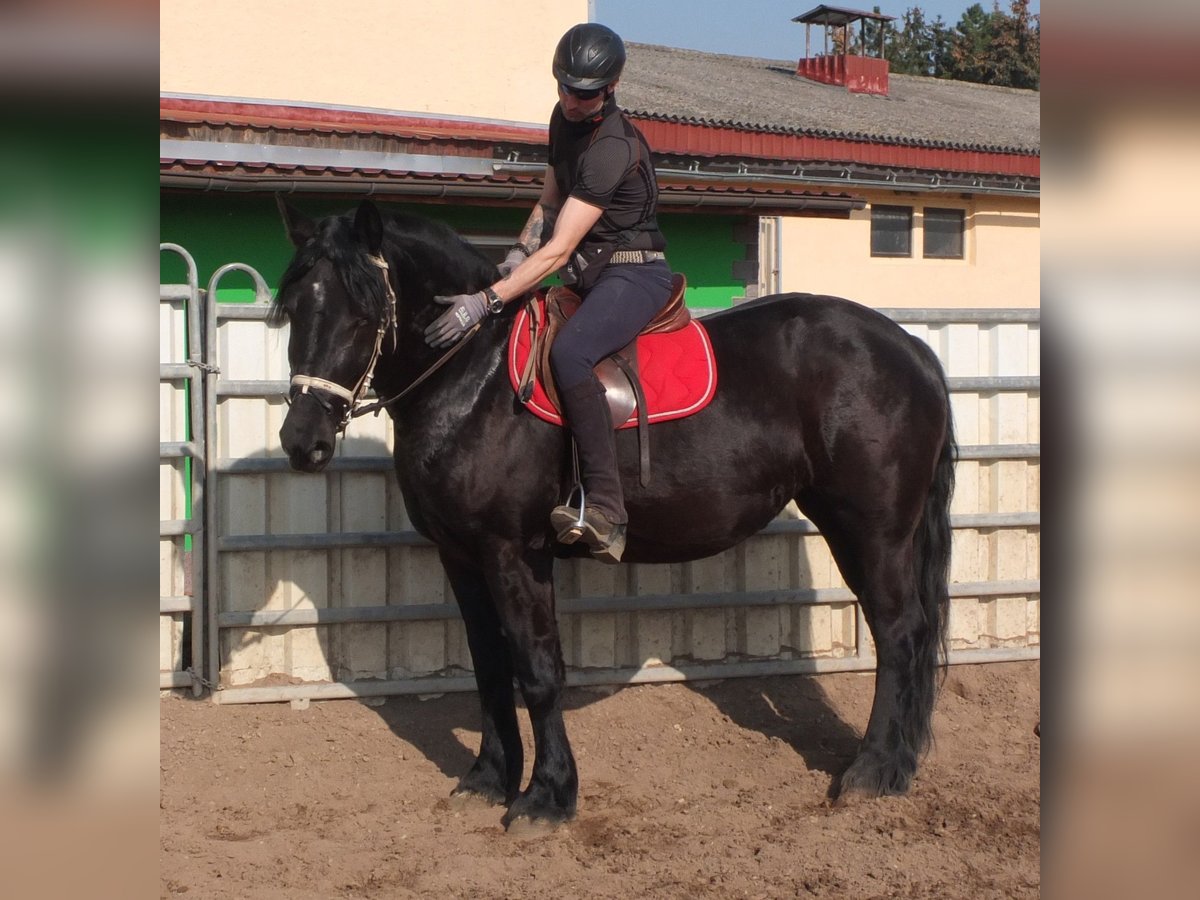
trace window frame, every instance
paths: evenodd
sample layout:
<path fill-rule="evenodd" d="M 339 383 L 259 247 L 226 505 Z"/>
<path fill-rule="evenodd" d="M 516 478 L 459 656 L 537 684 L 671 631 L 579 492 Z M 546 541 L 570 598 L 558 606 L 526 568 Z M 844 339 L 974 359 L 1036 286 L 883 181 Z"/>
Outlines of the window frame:
<path fill-rule="evenodd" d="M 889 259 L 912 259 L 914 254 L 913 230 L 915 209 L 912 205 L 871 203 L 870 238 L 870 258 Z M 890 212 L 903 211 L 907 214 L 907 252 L 893 252 L 876 250 L 876 211 L 882 213 L 886 211 Z M 880 234 L 888 234 L 881 231 Z"/>
<path fill-rule="evenodd" d="M 947 207 L 925 206 L 922 211 L 922 258 L 938 260 L 964 260 L 966 256 L 966 210 L 955 207 Z M 929 222 L 931 213 L 938 214 L 952 214 L 957 217 L 958 227 L 957 237 L 958 238 L 957 254 L 935 253 L 929 252 L 929 239 L 930 235 Z"/>

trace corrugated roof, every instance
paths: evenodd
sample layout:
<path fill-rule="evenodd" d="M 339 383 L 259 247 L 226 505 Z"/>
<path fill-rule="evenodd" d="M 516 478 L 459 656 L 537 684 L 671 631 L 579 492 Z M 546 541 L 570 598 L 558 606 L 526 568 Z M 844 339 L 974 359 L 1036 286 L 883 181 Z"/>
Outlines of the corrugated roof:
<path fill-rule="evenodd" d="M 849 93 L 845 87 L 817 83 L 794 75 L 796 60 L 772 60 L 628 43 L 628 60 L 618 88 L 617 99 L 627 111 L 646 118 L 756 131 L 797 134 L 949 149 L 1036 154 L 1040 151 L 1040 96 L 1039 92 L 891 74 L 888 97 Z"/>
<path fill-rule="evenodd" d="M 668 189 L 683 206 L 691 196 L 742 198 L 755 205 L 780 190 L 801 191 L 822 185 L 841 190 L 876 185 L 913 190 L 966 190 L 1037 195 L 1040 174 L 1038 93 L 895 75 L 889 98 L 852 94 L 841 87 L 813 83 L 792 74 L 790 63 L 635 44 L 629 44 L 629 61 L 618 91 L 618 102 L 635 117 L 660 159 L 660 176 L 687 174 Z M 481 179 L 497 197 L 535 192 L 545 157 L 546 127 L 477 119 L 190 95 L 163 95 L 160 99 L 161 172 L 180 187 L 210 178 L 214 189 L 230 190 L 240 178 L 264 183 L 294 175 L 317 182 L 344 183 L 345 177 L 390 182 L 406 178 L 422 189 L 465 191 Z M 796 202 L 819 207 L 832 201 L 827 195 L 796 193 Z"/>

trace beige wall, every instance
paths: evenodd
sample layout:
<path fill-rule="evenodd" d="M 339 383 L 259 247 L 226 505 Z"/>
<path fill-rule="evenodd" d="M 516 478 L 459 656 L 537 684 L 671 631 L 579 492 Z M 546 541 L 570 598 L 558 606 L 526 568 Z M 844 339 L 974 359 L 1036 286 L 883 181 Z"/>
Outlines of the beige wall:
<path fill-rule="evenodd" d="M 160 91 L 355 106 L 397 111 L 445 114 L 545 124 L 556 100 L 549 64 L 558 39 L 571 25 L 588 20 L 587 0 L 523 0 L 518 4 L 499 4 L 491 0 L 428 0 L 419 3 L 390 0 L 346 0 L 330 4 L 285 0 L 170 0 L 160 8 Z"/>
<path fill-rule="evenodd" d="M 782 220 L 781 290 L 836 294 L 874 307 L 1036 307 L 1040 305 L 1039 275 L 1040 229 L 1039 201 L 1035 199 L 979 196 L 965 200 L 956 195 L 899 195 L 883 192 L 866 192 L 868 207 L 852 213 L 848 221 L 819 218 L 786 218 Z M 872 202 L 913 206 L 913 257 L 904 259 L 873 258 L 870 253 L 870 208 Z M 925 206 L 965 210 L 964 260 L 922 259 L 922 211 Z"/>

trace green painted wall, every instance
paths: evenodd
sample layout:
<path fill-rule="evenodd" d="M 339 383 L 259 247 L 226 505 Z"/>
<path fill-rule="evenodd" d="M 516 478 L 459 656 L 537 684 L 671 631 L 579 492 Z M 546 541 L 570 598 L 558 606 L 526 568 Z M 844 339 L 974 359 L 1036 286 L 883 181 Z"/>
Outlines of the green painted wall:
<path fill-rule="evenodd" d="M 292 255 L 272 196 L 205 193 L 168 193 L 160 198 L 160 241 L 177 243 L 189 251 L 196 261 L 201 288 L 206 287 L 214 271 L 229 262 L 243 262 L 257 269 L 271 286 L 275 286 Z M 733 262 L 744 258 L 745 247 L 733 240 L 734 227 L 745 218 L 736 215 L 674 214 L 660 214 L 660 222 L 669 243 L 668 256 L 673 269 L 688 276 L 687 303 L 694 307 L 728 307 L 732 297 L 744 294 L 744 286 L 732 276 Z M 460 232 L 516 236 L 527 218 L 527 209 L 458 205 L 381 203 L 388 210 L 402 211 L 446 222 Z M 294 206 L 315 217 L 346 212 L 356 204 L 350 199 L 303 198 L 292 201 Z M 253 300 L 253 290 L 246 275 L 234 273 L 222 278 L 219 300 L 233 302 Z M 161 283 L 177 283 L 186 280 L 184 265 L 176 254 L 161 254 Z"/>

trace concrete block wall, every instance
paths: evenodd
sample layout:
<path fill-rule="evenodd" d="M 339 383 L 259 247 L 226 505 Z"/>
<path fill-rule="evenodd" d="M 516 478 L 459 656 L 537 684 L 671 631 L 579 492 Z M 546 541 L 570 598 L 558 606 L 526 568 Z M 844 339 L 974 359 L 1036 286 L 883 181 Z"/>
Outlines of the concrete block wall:
<path fill-rule="evenodd" d="M 910 325 L 905 328 L 931 345 L 952 377 L 1040 376 L 1040 328 L 1037 324 L 1017 323 L 981 324 L 964 323 L 933 326 Z M 996 581 L 1032 581 L 1040 579 L 1040 526 L 955 528 L 951 572 L 951 584 Z M 952 600 L 949 637 L 951 650 L 1038 646 L 1040 642 L 1040 595 L 1034 593 L 1015 596 L 956 597 Z M 951 514 L 1040 513 L 1040 460 L 1032 459 L 959 460 Z M 1036 444 L 1040 442 L 1040 393 L 985 391 L 951 395 L 959 446 L 998 444 Z"/>
<path fill-rule="evenodd" d="M 555 573 L 560 609 L 576 598 L 629 598 L 627 611 L 559 612 L 564 659 L 574 669 L 632 669 L 660 665 L 854 656 L 859 635 L 855 603 L 774 602 L 786 591 L 845 587 L 823 539 L 812 534 L 762 534 L 716 557 L 678 565 L 609 567 L 589 560 L 560 562 Z M 288 627 L 228 628 L 220 630 L 221 683 L 227 686 L 293 681 L 394 679 L 471 670 L 462 622 L 453 617 L 416 621 Z M 220 611 L 453 604 L 453 597 L 432 547 L 405 546 L 221 553 L 216 599 Z M 274 470 L 267 473 L 222 474 L 216 486 L 218 535 L 412 531 L 391 471 L 331 471 L 317 477 Z M 952 376 L 1038 375 L 1038 326 L 1006 323 L 905 326 L 935 349 Z M 951 582 L 1026 581 L 1038 579 L 1039 528 L 1031 526 L 956 527 Z M 950 624 L 951 648 L 965 650 L 1038 645 L 1041 612 L 1037 593 L 954 598 Z M 1040 468 L 1036 459 L 970 459 L 960 461 L 953 514 L 1027 513 L 1039 510 Z M 1038 393 L 987 391 L 952 395 L 960 445 L 1038 443 Z M 218 406 L 219 459 L 283 458 L 277 436 L 286 408 L 279 398 L 224 397 Z M 219 340 L 223 379 L 286 381 L 286 332 L 241 320 L 221 323 Z M 342 457 L 390 458 L 392 437 L 385 417 L 355 419 L 337 451 Z M 644 596 L 777 592 L 763 605 L 637 610 L 636 597 Z M 799 517 L 790 506 L 781 518 Z"/>

